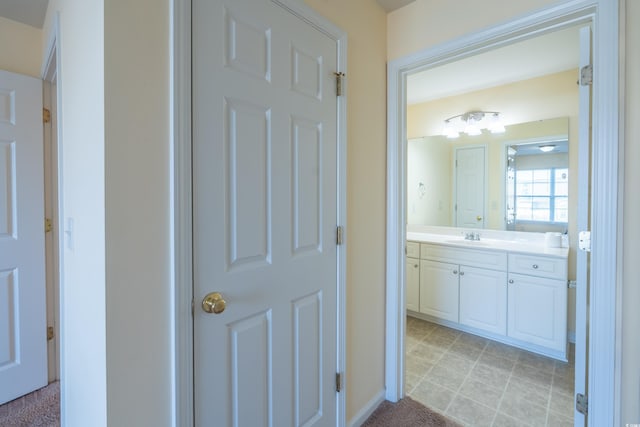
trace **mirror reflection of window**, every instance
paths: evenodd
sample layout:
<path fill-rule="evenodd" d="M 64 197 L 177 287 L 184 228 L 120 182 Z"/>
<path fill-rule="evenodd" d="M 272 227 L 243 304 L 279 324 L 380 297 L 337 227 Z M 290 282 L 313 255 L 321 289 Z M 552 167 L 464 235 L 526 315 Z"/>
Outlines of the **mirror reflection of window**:
<path fill-rule="evenodd" d="M 515 176 L 515 191 L 516 221 L 531 221 L 553 223 L 568 223 L 568 168 L 552 168 L 547 169 L 518 170 Z"/>
<path fill-rule="evenodd" d="M 569 173 L 567 141 L 557 141 L 514 144 L 507 146 L 506 191 L 507 200 L 506 209 L 507 229 L 525 231 L 542 226 L 554 227 L 559 231 L 566 231 L 569 219 L 569 205 L 568 200 L 569 192 L 568 177 Z"/>

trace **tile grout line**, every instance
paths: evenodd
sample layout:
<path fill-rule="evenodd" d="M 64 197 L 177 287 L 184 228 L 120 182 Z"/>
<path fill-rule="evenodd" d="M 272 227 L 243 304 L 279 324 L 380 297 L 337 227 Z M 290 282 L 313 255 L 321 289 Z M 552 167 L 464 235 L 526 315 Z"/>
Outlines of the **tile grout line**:
<path fill-rule="evenodd" d="M 467 426 L 467 423 L 448 412 L 456 398 L 462 397 L 489 410 L 494 411 L 491 425 L 495 425 L 498 414 L 504 414 L 500 409 L 510 385 L 525 385 L 530 381 L 515 377 L 515 371 L 519 363 L 526 367 L 551 374 L 551 383 L 548 389 L 545 419 L 545 424 L 548 425 L 551 414 L 551 407 L 554 385 L 557 379 L 565 380 L 564 375 L 561 379 L 558 370 L 558 364 L 554 363 L 549 370 L 527 362 L 523 356 L 530 352 L 518 351 L 513 357 L 500 354 L 494 354 L 489 352 L 491 340 L 485 339 L 484 344 L 459 386 L 454 390 L 434 382 L 434 384 L 449 390 L 454 394 L 442 413 Z M 502 391 L 495 410 L 487 405 L 472 398 L 462 395 L 461 391 L 464 385 L 469 379 L 474 369 L 480 364 L 480 360 L 484 355 L 501 357 L 514 363 L 507 375 L 507 381 Z M 418 341 L 412 349 L 420 343 L 428 344 L 440 350 L 439 355 L 430 366 L 419 378 L 411 392 L 415 391 L 418 385 L 424 381 L 429 381 L 429 372 L 444 359 L 447 353 L 458 343 L 464 346 L 475 348 L 473 344 L 467 345 L 462 342 L 463 337 L 471 334 L 467 334 L 463 331 L 455 331 L 459 332 L 450 343 L 441 346 L 439 343 L 431 344 L 429 338 L 433 338 L 434 333 L 440 329 L 450 329 L 445 326 L 426 322 L 433 325 Z M 510 418 L 529 425 L 526 421 L 508 415 Z M 471 360 L 463 356 L 458 356 L 464 359 Z M 490 364 L 486 367 L 494 369 Z"/>
<path fill-rule="evenodd" d="M 481 357 L 484 353 L 488 345 L 488 341 L 489 340 L 485 339 L 485 343 L 470 369 L 457 389 L 454 394 L 451 401 L 447 407 L 445 413 L 455 419 L 451 414 L 448 414 L 448 410 L 455 399 L 459 396 L 469 400 L 490 410 L 494 412 L 492 422 L 493 425 L 497 412 L 497 409 L 494 410 L 485 404 L 477 401 L 469 397 L 461 395 L 460 392 L 463 386 L 470 377 L 471 374 L 475 368 L 478 364 Z M 451 347 L 463 336 L 464 332 L 462 332 L 451 345 Z"/>
<path fill-rule="evenodd" d="M 495 423 L 497 417 L 500 412 L 501 405 L 513 375 L 513 371 L 514 371 L 517 363 L 517 359 L 513 365 L 511 369 L 507 378 L 507 381 L 505 385 L 500 398 L 497 405 L 495 415 L 491 425 L 493 426 Z"/>

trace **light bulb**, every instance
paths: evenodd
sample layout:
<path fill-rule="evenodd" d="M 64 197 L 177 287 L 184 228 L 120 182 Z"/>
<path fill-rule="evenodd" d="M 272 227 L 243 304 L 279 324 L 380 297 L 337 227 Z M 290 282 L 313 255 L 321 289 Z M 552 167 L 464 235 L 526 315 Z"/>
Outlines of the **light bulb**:
<path fill-rule="evenodd" d="M 446 120 L 445 123 L 442 133 L 445 136 L 450 139 L 458 138 L 459 137 L 459 133 L 455 128 L 452 123 L 448 120 Z"/>
<path fill-rule="evenodd" d="M 499 113 L 494 113 L 492 116 L 491 121 L 488 128 L 492 134 L 504 133 L 506 129 L 504 125 L 500 119 Z"/>

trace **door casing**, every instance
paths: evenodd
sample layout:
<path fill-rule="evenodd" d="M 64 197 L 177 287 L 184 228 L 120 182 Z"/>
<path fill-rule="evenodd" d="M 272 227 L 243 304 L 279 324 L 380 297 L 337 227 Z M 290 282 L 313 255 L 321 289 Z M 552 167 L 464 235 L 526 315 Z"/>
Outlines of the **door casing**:
<path fill-rule="evenodd" d="M 192 216 L 192 186 L 191 71 L 191 0 L 171 0 L 172 65 L 171 74 L 171 153 L 170 158 L 172 198 L 171 209 L 172 265 L 172 338 L 172 421 L 174 425 L 194 426 L 194 411 L 193 380 L 195 373 L 193 363 L 193 293 L 192 240 L 193 231 Z M 337 351 L 336 358 L 339 371 L 344 374 L 346 365 L 346 255 L 348 238 L 346 185 L 347 135 L 346 118 L 348 83 L 343 80 L 342 95 L 338 97 L 337 116 L 338 139 L 337 168 L 337 196 L 338 221 L 343 227 L 343 244 L 338 246 L 337 275 Z M 337 69 L 347 75 L 347 37 L 346 33 L 305 5 L 293 0 L 270 0 L 303 20 L 337 42 Z M 346 385 L 337 396 L 337 413 L 336 426 L 346 425 Z"/>
<path fill-rule="evenodd" d="M 388 66 L 387 221 L 387 258 L 385 383 L 387 399 L 394 402 L 403 397 L 405 306 L 404 285 L 405 281 L 404 262 L 406 202 L 406 127 L 406 77 L 411 73 L 470 56 L 490 48 L 496 48 L 524 38 L 578 24 L 590 24 L 594 27 L 593 140 L 594 173 L 593 177 L 592 222 L 592 255 L 589 317 L 591 328 L 589 335 L 589 409 L 588 426 L 620 425 L 620 366 L 619 340 L 620 332 L 620 314 L 617 310 L 622 282 L 620 272 L 623 232 L 618 213 L 622 208 L 622 169 L 618 163 L 624 141 L 618 127 L 621 115 L 619 73 L 619 25 L 620 13 L 618 0 L 572 0 L 534 12 L 501 25 L 477 32 L 390 62 Z"/>

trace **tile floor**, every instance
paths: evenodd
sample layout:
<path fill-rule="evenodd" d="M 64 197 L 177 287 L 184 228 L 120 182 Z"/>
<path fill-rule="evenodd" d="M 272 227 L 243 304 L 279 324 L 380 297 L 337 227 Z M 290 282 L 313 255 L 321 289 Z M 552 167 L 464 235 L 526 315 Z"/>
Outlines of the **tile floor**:
<path fill-rule="evenodd" d="M 574 381 L 573 344 L 569 363 L 565 363 L 466 333 L 411 317 L 407 317 L 406 355 L 406 391 L 409 396 L 465 426 L 544 426 L 573 427 L 573 387 Z"/>

